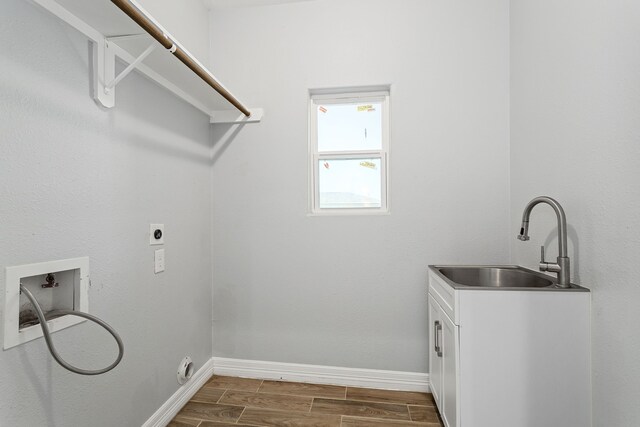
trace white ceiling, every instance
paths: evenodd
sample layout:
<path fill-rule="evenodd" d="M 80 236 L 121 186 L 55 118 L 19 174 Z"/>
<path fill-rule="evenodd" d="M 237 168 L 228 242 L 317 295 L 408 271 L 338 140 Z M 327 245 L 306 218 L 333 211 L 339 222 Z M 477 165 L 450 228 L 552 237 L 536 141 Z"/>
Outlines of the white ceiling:
<path fill-rule="evenodd" d="M 288 3 L 306 1 L 314 1 L 312 0 L 204 0 L 207 7 L 212 8 L 226 8 L 243 7 L 262 6 Z"/>

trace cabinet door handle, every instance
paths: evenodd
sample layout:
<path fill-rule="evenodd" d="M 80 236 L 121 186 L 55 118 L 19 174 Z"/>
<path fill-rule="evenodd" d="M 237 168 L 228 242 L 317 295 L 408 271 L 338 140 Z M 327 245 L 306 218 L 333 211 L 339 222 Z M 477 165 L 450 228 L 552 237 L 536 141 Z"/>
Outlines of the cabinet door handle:
<path fill-rule="evenodd" d="M 442 327 L 440 323 L 440 321 L 435 321 L 434 324 L 434 350 L 436 353 L 438 357 L 442 357 L 442 353 L 440 345 L 439 333 L 442 329 Z"/>

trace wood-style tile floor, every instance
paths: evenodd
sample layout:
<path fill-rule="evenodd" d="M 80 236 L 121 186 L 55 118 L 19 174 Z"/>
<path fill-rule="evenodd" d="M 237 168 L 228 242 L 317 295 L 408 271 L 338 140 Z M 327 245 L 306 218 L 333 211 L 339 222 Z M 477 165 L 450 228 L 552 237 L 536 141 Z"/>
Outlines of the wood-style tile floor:
<path fill-rule="evenodd" d="M 208 383 L 204 385 L 184 407 L 169 425 L 170 427 L 271 426 L 302 427 L 382 427 L 443 427 L 430 393 L 425 393 L 381 390 L 329 385 L 322 385 L 218 376 L 214 376 Z"/>

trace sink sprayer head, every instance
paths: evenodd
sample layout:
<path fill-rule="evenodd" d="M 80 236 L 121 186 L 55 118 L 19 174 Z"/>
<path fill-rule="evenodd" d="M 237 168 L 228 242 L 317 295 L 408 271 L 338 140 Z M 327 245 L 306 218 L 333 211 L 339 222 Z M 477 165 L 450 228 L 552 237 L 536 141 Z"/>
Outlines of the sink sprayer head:
<path fill-rule="evenodd" d="M 516 238 L 522 241 L 527 241 L 531 239 L 528 235 L 528 225 L 529 225 L 528 221 L 523 221 L 521 226 L 520 233 Z"/>

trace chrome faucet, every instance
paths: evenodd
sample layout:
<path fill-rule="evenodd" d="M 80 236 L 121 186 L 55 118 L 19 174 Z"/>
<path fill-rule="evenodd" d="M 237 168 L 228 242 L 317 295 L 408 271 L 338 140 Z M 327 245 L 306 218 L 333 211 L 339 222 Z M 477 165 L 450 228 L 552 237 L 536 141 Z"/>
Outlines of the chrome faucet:
<path fill-rule="evenodd" d="M 517 237 L 520 241 L 525 241 L 529 240 L 528 232 L 530 213 L 535 206 L 541 203 L 545 203 L 551 206 L 556 213 L 558 225 L 558 235 L 559 253 L 556 263 L 550 263 L 545 261 L 544 246 L 541 246 L 541 259 L 539 265 L 540 271 L 547 271 L 557 273 L 559 287 L 570 287 L 570 260 L 567 253 L 567 236 L 566 217 L 562 207 L 555 199 L 545 196 L 540 196 L 531 200 L 525 208 L 522 219 L 522 223 L 520 233 Z"/>

